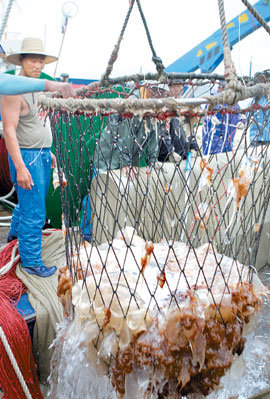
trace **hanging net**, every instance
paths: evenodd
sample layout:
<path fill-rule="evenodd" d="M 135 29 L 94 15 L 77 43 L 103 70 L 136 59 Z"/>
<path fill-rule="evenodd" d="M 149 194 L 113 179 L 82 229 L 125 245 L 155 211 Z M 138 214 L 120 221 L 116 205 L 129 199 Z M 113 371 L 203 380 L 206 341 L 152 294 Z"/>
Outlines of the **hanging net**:
<path fill-rule="evenodd" d="M 166 74 L 161 60 L 156 54 L 139 0 L 132 0 L 120 34 L 101 81 L 77 92 L 79 98 L 65 100 L 46 97 L 39 101 L 49 115 L 53 132 L 58 168 L 53 182 L 61 187 L 67 265 L 61 269 L 59 276 L 58 295 L 63 305 L 65 320 L 59 327 L 51 370 L 51 398 L 125 398 L 144 399 L 183 398 L 204 398 L 218 387 L 221 379 L 244 349 L 246 328 L 251 322 L 269 293 L 257 276 L 255 267 L 268 261 L 264 247 L 268 244 L 270 182 L 268 85 L 265 80 L 245 83 L 237 78 L 230 52 L 223 1 L 218 0 L 224 55 L 224 77 L 205 76 Z M 156 76 L 146 75 L 109 79 L 135 1 L 143 22 L 157 72 Z M 200 98 L 193 98 L 194 85 L 200 86 Z M 217 95 L 207 95 L 212 86 L 219 87 Z M 250 99 L 248 104 L 240 108 L 238 101 Z"/>
<path fill-rule="evenodd" d="M 112 396 L 141 398 L 192 397 L 193 393 L 206 396 L 219 385 L 220 379 L 230 367 L 235 358 L 242 353 L 245 341 L 244 328 L 259 309 L 268 293 L 255 272 L 256 263 L 265 264 L 263 246 L 266 242 L 269 225 L 270 163 L 269 106 L 252 101 L 243 110 L 237 105 L 230 107 L 224 105 L 198 106 L 195 101 L 178 99 L 187 83 L 178 80 L 164 84 L 149 82 L 104 89 L 88 89 L 77 99 L 64 100 L 45 97 L 40 102 L 49 113 L 59 168 L 53 183 L 61 185 L 67 264 L 60 272 L 58 294 L 63 305 L 66 318 L 57 338 L 51 380 L 54 397 L 70 397 L 64 394 L 72 385 L 79 397 L 87 397 L 86 392 L 100 398 Z"/>

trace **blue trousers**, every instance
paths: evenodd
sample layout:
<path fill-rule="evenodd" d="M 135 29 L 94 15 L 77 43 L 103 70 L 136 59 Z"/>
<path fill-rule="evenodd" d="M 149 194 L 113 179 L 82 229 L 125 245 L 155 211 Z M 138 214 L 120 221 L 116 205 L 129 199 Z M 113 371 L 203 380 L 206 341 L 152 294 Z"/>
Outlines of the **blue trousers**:
<path fill-rule="evenodd" d="M 92 219 L 91 205 L 91 201 L 90 194 L 88 194 L 88 195 L 84 197 L 82 207 L 83 212 L 81 221 L 80 225 L 81 231 L 85 237 L 90 238 L 92 233 L 92 222 L 91 217 Z"/>
<path fill-rule="evenodd" d="M 92 220 L 91 201 L 90 194 L 89 194 L 84 197 L 82 205 L 82 216 L 80 224 L 81 231 L 85 237 L 86 238 L 90 239 L 92 234 Z M 92 180 L 97 174 L 96 169 L 94 167 L 92 175 Z"/>
<path fill-rule="evenodd" d="M 49 148 L 43 149 L 21 149 L 21 153 L 24 163 L 31 174 L 34 185 L 31 190 L 24 189 L 17 184 L 17 179 L 16 170 L 10 156 L 9 160 L 11 179 L 17 193 L 18 203 L 13 212 L 10 229 L 10 233 L 18 238 L 19 246 L 19 251 L 23 268 L 24 267 L 42 266 L 43 263 L 41 255 L 42 251 L 41 243 L 42 237 L 42 231 L 46 218 L 45 198 L 48 191 L 51 173 L 51 153 Z"/>

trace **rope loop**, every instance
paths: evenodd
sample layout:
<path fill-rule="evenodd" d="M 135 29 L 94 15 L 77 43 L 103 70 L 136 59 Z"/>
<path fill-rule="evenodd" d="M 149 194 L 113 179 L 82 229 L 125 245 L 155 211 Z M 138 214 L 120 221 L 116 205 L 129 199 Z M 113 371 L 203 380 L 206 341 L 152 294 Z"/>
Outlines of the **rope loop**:
<path fill-rule="evenodd" d="M 132 0 L 131 2 L 126 16 L 117 42 L 110 57 L 105 73 L 102 75 L 101 80 L 101 86 L 108 87 L 109 85 L 109 77 L 112 71 L 113 67 L 114 64 L 117 59 L 120 47 L 121 42 L 123 38 L 128 22 L 132 11 L 135 0 Z"/>
<path fill-rule="evenodd" d="M 153 61 L 156 67 L 156 69 L 158 73 L 158 81 L 159 79 L 161 83 L 166 83 L 168 80 L 168 76 L 165 72 L 165 68 L 162 62 L 161 58 L 155 55 L 152 56 L 152 61 Z"/>

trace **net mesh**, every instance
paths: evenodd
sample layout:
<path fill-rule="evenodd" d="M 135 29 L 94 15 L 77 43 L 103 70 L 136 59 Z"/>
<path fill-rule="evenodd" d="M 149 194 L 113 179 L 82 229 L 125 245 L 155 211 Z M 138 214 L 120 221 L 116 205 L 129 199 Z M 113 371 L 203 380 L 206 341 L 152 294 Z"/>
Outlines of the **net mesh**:
<path fill-rule="evenodd" d="M 199 107 L 172 113 L 156 111 L 119 113 L 109 109 L 90 113 L 82 108 L 73 112 L 56 108 L 49 113 L 54 138 L 63 208 L 63 227 L 66 239 L 67 267 L 61 271 L 58 291 L 67 315 L 88 328 L 88 337 L 99 360 L 104 362 L 113 386 L 118 394 L 128 394 L 131 375 L 142 397 L 178 397 L 198 393 L 206 395 L 218 385 L 220 378 L 230 366 L 234 356 L 241 353 L 244 345 L 243 326 L 260 306 L 266 291 L 253 270 L 261 250 L 260 241 L 265 234 L 264 227 L 269 224 L 269 110 L 267 105 L 255 103 L 241 110 L 239 106 L 229 107 L 221 105 L 211 109 Z M 88 92 L 84 97 L 96 98 L 105 96 L 156 98 L 181 95 L 183 87 L 168 88 L 162 85 L 138 87 L 130 91 L 123 87 L 107 90 Z"/>

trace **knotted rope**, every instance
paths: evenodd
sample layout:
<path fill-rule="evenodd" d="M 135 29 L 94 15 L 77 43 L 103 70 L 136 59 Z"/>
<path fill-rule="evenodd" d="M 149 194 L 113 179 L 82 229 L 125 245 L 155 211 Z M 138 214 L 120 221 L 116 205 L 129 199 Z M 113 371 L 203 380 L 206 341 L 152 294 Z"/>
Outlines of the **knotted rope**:
<path fill-rule="evenodd" d="M 229 105 L 234 105 L 240 100 L 241 100 L 250 96 L 245 92 L 245 88 L 237 78 L 236 70 L 231 56 L 231 52 L 226 24 L 226 21 L 224 5 L 224 0 L 218 0 L 219 13 L 220 19 L 221 28 L 223 45 L 224 63 L 224 77 L 227 83 L 225 87 L 224 92 L 217 96 L 204 96 L 208 99 L 212 106 L 216 105 L 218 102 L 225 103 Z"/>
<path fill-rule="evenodd" d="M 148 41 L 150 47 L 152 52 L 152 60 L 155 64 L 159 79 L 161 83 L 165 83 L 167 80 L 167 76 L 165 72 L 165 68 L 160 57 L 158 57 L 155 51 L 150 34 L 145 17 L 143 13 L 141 5 L 139 0 L 136 0 L 141 17 L 144 25 Z"/>
<path fill-rule="evenodd" d="M 246 87 L 237 82 L 237 86 L 233 80 L 228 83 L 224 91 L 217 94 L 213 96 L 207 96 L 203 97 L 208 100 L 212 107 L 218 104 L 226 104 L 231 105 L 235 104 L 240 101 L 250 98 L 259 98 L 264 95 L 270 95 L 270 84 L 258 84 L 250 87 Z"/>
<path fill-rule="evenodd" d="M 247 88 L 238 80 L 234 64 L 232 59 L 226 24 L 225 12 L 224 5 L 224 0 L 218 0 L 219 12 L 221 27 L 223 44 L 224 60 L 224 77 L 227 83 L 223 92 L 218 94 L 214 96 L 205 96 L 210 103 L 212 107 L 218 104 L 218 103 L 223 104 L 233 105 L 240 101 L 248 98 L 253 97 L 259 98 L 263 95 L 269 94 L 269 85 L 258 84 L 252 87 Z M 250 4 L 247 0 L 242 0 L 249 10 L 256 18 L 267 31 L 270 34 L 270 29 L 264 20 Z"/>

